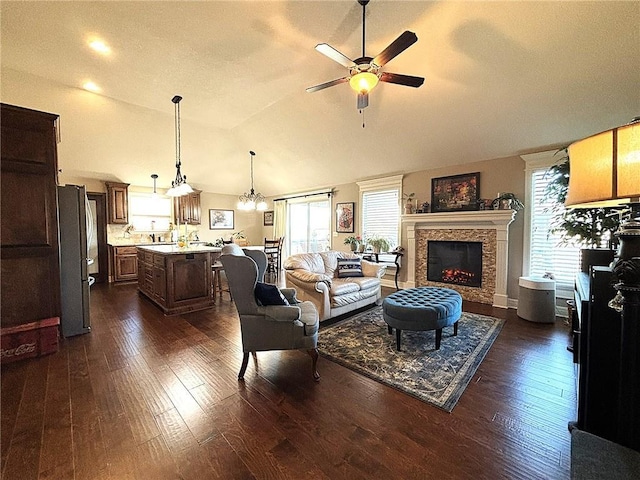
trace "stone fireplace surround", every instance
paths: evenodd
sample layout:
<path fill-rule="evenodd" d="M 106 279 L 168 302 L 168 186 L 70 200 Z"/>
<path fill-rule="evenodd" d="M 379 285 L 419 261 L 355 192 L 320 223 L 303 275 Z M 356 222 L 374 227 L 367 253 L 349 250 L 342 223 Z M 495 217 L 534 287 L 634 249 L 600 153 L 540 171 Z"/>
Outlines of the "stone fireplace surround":
<path fill-rule="evenodd" d="M 407 251 L 404 261 L 407 273 L 406 288 L 419 286 L 440 286 L 457 290 L 465 300 L 488 304 L 507 309 L 508 238 L 508 227 L 515 217 L 515 210 L 489 210 L 485 211 L 467 211 L 402 215 L 402 224 L 407 230 Z M 427 281 L 427 244 L 429 240 L 481 241 L 483 254 L 482 265 L 482 286 L 478 288 Z"/>

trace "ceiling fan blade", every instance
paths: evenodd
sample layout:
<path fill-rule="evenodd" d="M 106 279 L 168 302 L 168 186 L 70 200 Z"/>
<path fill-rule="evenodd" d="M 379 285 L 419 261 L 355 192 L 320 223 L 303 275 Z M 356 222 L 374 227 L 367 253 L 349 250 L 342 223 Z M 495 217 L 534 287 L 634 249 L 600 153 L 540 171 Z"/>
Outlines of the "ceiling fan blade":
<path fill-rule="evenodd" d="M 383 66 L 418 40 L 417 35 L 413 32 L 409 31 L 405 31 L 385 49 L 373 59 L 373 63 L 379 66 Z"/>
<path fill-rule="evenodd" d="M 424 82 L 425 79 L 423 77 L 411 76 L 407 75 L 384 72 L 380 75 L 380 81 L 402 85 L 416 88 L 421 86 Z"/>
<path fill-rule="evenodd" d="M 332 86 L 348 82 L 350 78 L 349 76 L 341 78 L 321 84 L 315 86 L 309 87 L 305 90 L 309 93 L 312 93 Z"/>
<path fill-rule="evenodd" d="M 361 110 L 367 107 L 368 105 L 368 94 L 358 94 L 357 97 L 357 109 Z"/>
<path fill-rule="evenodd" d="M 336 49 L 325 43 L 320 44 L 316 45 L 315 49 L 326 56 L 347 68 L 355 66 L 354 62 Z"/>

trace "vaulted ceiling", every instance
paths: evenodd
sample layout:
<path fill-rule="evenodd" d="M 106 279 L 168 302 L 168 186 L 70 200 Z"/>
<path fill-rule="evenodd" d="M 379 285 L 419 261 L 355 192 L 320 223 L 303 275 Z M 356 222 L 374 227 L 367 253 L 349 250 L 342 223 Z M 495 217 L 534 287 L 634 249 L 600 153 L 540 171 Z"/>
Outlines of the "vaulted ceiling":
<path fill-rule="evenodd" d="M 66 170 L 99 178 L 114 178 L 140 185 L 150 184 L 149 174 L 160 173 L 159 185 L 167 186 L 174 174 L 173 95 L 182 95 L 182 164 L 192 184 L 204 190 L 237 194 L 248 189 L 249 150 L 256 151 L 255 167 L 256 189 L 269 196 L 380 176 L 512 156 L 552 148 L 624 123 L 640 113 L 640 2 L 477 2 L 372 0 L 367 7 L 366 54 L 373 57 L 406 29 L 416 33 L 419 41 L 387 64 L 385 71 L 426 77 L 424 85 L 418 89 L 382 83 L 370 94 L 370 104 L 363 115 L 356 109 L 356 96 L 347 83 L 309 94 L 304 88 L 346 75 L 346 69 L 314 50 L 314 46 L 325 41 L 352 59 L 362 55 L 362 9 L 356 0 L 337 1 L 63 2 L 2 1 L 2 101 L 13 101 L 17 90 L 16 79 L 32 78 L 76 90 L 89 78 L 99 86 L 104 105 L 116 111 L 107 118 L 121 118 L 120 126 L 138 140 L 134 156 L 120 155 L 117 150 L 89 155 L 68 147 L 61 159 Z M 109 55 L 100 56 L 86 46 L 88 39 L 100 38 L 112 49 Z M 88 151 L 102 150 L 92 146 L 92 135 L 106 134 L 92 128 L 83 133 Z M 47 107 L 36 100 L 29 107 Z M 77 120 L 71 128 L 86 128 Z"/>

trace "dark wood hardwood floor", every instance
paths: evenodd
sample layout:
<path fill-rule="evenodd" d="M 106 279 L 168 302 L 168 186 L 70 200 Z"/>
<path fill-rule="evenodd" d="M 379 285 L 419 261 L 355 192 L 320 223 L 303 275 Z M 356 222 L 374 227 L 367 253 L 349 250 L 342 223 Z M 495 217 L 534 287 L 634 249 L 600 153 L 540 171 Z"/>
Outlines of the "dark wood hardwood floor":
<path fill-rule="evenodd" d="M 137 294 L 136 285 L 99 285 L 91 288 L 92 333 L 62 340 L 59 353 L 1 367 L 1 463 L 3 480 L 56 479 L 350 479 L 567 479 L 570 471 L 570 439 L 566 423 L 576 417 L 576 381 L 568 341 L 568 328 L 561 319 L 554 325 L 537 324 L 518 319 L 514 310 L 507 311 L 477 304 L 465 304 L 464 310 L 504 318 L 508 321 L 451 414 L 367 378 L 321 357 L 318 363 L 322 381 L 313 382 L 308 354 L 296 351 L 258 353 L 258 367 L 251 360 L 243 383 L 236 378 L 242 358 L 238 318 L 226 293 L 223 300 L 207 311 L 166 318 L 159 309 Z"/>

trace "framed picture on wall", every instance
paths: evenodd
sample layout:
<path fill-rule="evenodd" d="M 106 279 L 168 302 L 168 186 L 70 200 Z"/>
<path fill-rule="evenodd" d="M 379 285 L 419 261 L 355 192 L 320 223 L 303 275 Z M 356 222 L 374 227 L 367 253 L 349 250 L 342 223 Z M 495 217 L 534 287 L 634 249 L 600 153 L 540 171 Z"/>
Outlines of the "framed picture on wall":
<path fill-rule="evenodd" d="M 480 172 L 436 178 L 432 178 L 431 195 L 432 198 L 431 205 L 432 212 L 445 212 L 465 210 L 478 210 L 479 198 L 479 186 Z"/>
<path fill-rule="evenodd" d="M 234 210 L 213 209 L 209 209 L 209 229 L 214 230 L 219 230 L 234 229 Z"/>
<path fill-rule="evenodd" d="M 274 211 L 265 211 L 263 215 L 264 215 L 264 219 L 263 224 L 265 226 L 272 226 L 274 223 Z"/>
<path fill-rule="evenodd" d="M 336 233 L 354 233 L 354 220 L 355 216 L 354 214 L 355 206 L 355 202 L 350 202 L 346 203 L 336 203 Z"/>

